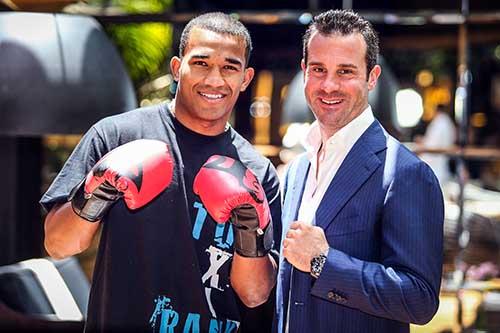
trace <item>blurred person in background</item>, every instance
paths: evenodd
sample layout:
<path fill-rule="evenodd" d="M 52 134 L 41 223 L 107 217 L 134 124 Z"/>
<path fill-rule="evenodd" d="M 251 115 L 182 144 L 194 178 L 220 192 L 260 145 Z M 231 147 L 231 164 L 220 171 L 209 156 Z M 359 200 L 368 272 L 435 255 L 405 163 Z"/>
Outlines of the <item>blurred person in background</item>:
<path fill-rule="evenodd" d="M 457 133 L 456 127 L 445 105 L 439 104 L 436 108 L 436 112 L 430 123 L 428 125 L 423 136 L 419 136 L 415 137 L 415 142 L 419 149 L 444 149 L 451 148 L 456 143 Z M 450 158 L 444 154 L 438 153 L 423 153 L 419 157 L 428 164 L 432 169 L 442 185 L 451 180 L 452 176 L 450 168 Z"/>

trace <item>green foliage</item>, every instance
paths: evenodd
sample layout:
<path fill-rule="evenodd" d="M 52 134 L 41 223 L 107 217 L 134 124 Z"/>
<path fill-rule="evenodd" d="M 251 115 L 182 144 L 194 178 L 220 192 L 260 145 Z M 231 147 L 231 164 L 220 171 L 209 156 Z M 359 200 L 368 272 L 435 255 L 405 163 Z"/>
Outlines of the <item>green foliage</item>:
<path fill-rule="evenodd" d="M 119 49 L 123 58 L 132 80 L 137 84 L 159 73 L 167 57 L 171 50 L 172 42 L 173 29 L 170 24 L 162 23 L 145 23 L 141 24 L 137 24 L 117 25 L 109 26 L 107 30 Z"/>
<path fill-rule="evenodd" d="M 116 24 L 107 26 L 106 30 L 118 48 L 121 54 L 130 75 L 136 86 L 148 79 L 157 75 L 161 72 L 162 66 L 171 52 L 173 33 L 173 29 L 172 24 L 151 22 L 150 23 L 132 24 Z M 111 6 L 120 8 L 127 13 L 132 14 L 159 13 L 166 11 L 173 5 L 173 0 L 90 0 L 88 5 L 103 7 Z"/>
<path fill-rule="evenodd" d="M 163 12 L 168 9 L 173 5 L 173 0 L 89 0 L 87 4 L 94 6 L 104 7 L 109 6 L 118 7 L 122 9 L 128 13 L 159 13 Z"/>
<path fill-rule="evenodd" d="M 155 0 L 121 0 L 120 2 L 123 7 L 126 11 L 131 13 L 158 12 L 162 12 L 169 8 L 173 4 L 173 0 L 162 0 L 164 1 L 159 0 L 153 1 Z"/>

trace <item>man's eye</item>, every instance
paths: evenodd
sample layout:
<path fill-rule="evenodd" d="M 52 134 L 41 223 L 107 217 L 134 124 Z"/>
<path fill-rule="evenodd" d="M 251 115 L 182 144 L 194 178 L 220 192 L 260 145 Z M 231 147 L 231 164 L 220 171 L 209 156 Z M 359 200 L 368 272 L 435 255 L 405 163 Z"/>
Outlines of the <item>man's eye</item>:
<path fill-rule="evenodd" d="M 237 71 L 238 69 L 237 67 L 230 65 L 225 65 L 224 68 L 225 69 L 232 71 Z"/>
<path fill-rule="evenodd" d="M 313 72 L 322 73 L 325 71 L 324 68 L 318 67 L 314 67 L 312 70 Z"/>
<path fill-rule="evenodd" d="M 193 64 L 199 66 L 207 66 L 206 62 L 202 61 L 194 61 Z"/>
<path fill-rule="evenodd" d="M 349 69 L 341 69 L 343 70 L 339 70 L 338 73 L 342 75 L 348 75 L 353 73 L 353 71 Z"/>

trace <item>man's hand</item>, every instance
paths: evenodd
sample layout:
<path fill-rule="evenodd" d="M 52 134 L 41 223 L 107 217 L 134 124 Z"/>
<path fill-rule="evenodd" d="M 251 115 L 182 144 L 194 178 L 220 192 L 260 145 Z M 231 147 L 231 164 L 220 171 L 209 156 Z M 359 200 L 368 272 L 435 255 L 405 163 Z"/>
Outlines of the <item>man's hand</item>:
<path fill-rule="evenodd" d="M 252 258 L 267 256 L 273 245 L 273 231 L 270 210 L 264 190 L 254 174 L 239 161 L 225 156 L 214 155 L 207 160 L 198 173 L 194 180 L 193 191 L 198 195 L 208 212 L 217 223 L 224 223 L 229 220 L 234 225 L 234 248 L 239 255 Z"/>
<path fill-rule="evenodd" d="M 138 209 L 151 201 L 169 186 L 173 176 L 173 159 L 166 143 L 156 140 L 141 139 L 129 142 L 112 150 L 99 160 L 89 173 L 71 192 L 69 199 L 76 214 L 87 221 L 93 222 L 100 221 L 107 212 L 116 201 L 123 197 L 128 209 Z"/>
<path fill-rule="evenodd" d="M 283 254 L 290 264 L 301 271 L 310 272 L 311 259 L 328 251 L 329 245 L 326 239 L 323 229 L 319 227 L 311 225 L 305 222 L 295 221 L 291 225 L 283 242 Z"/>

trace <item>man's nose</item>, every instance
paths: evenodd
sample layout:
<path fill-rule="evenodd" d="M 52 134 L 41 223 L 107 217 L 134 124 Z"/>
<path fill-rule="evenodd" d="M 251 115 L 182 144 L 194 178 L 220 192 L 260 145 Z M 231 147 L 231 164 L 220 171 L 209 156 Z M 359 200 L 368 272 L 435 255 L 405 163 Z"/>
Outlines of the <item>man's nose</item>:
<path fill-rule="evenodd" d="M 215 66 L 213 66 L 209 71 L 205 79 L 205 84 L 206 84 L 213 87 L 219 87 L 224 85 L 225 83 L 224 79 L 221 73 L 219 68 Z"/>
<path fill-rule="evenodd" d="M 321 83 L 321 89 L 327 93 L 329 93 L 337 91 L 340 89 L 340 83 L 339 78 L 334 75 L 328 75 Z"/>

